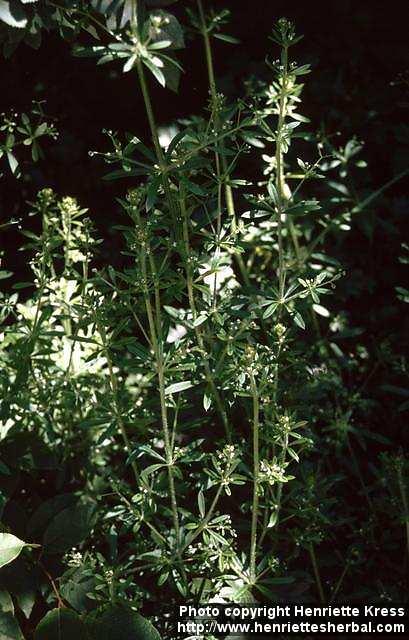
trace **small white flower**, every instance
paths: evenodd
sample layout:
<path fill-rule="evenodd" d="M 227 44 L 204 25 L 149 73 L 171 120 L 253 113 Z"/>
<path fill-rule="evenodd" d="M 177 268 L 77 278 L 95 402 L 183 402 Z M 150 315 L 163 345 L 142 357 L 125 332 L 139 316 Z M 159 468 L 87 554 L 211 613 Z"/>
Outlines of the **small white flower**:
<path fill-rule="evenodd" d="M 170 327 L 167 338 L 167 343 L 173 343 L 180 339 L 186 335 L 187 331 L 185 327 L 179 324 L 174 327 Z"/>
<path fill-rule="evenodd" d="M 160 146 L 166 150 L 174 137 L 176 136 L 179 131 L 179 129 L 176 125 L 172 124 L 167 126 L 158 127 L 158 134 L 159 142 Z"/>

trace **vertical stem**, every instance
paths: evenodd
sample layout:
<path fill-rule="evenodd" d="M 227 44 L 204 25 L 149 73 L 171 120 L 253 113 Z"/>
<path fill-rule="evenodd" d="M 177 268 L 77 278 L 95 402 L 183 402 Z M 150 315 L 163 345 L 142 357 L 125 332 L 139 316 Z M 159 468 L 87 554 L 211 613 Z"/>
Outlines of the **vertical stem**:
<path fill-rule="evenodd" d="M 153 282 L 154 284 L 154 300 L 155 308 L 156 328 L 158 339 L 162 334 L 161 303 L 160 296 L 159 283 L 157 271 L 154 257 L 151 250 L 149 250 L 149 264 Z"/>
<path fill-rule="evenodd" d="M 167 171 L 167 163 L 162 149 L 159 142 L 157 127 L 149 92 L 142 63 L 139 57 L 136 62 L 136 66 L 140 85 L 144 101 L 147 116 L 157 159 L 159 167 L 161 171 L 161 179 L 166 198 L 174 225 L 175 234 L 178 228 L 175 204 Z"/>
<path fill-rule="evenodd" d="M 332 593 L 330 603 L 334 602 L 337 595 L 346 575 L 349 568 L 349 564 L 347 561 L 340 576 Z"/>
<path fill-rule="evenodd" d="M 282 55 L 283 73 L 279 104 L 279 112 L 276 136 L 276 190 L 278 195 L 277 210 L 277 223 L 278 237 L 279 259 L 278 271 L 279 289 L 279 297 L 281 301 L 284 296 L 285 273 L 284 266 L 284 257 L 282 220 L 284 196 L 284 181 L 283 162 L 282 135 L 286 112 L 287 96 L 286 97 L 287 85 L 288 55 L 288 48 L 284 45 Z"/>
<path fill-rule="evenodd" d="M 195 531 L 188 536 L 183 550 L 188 546 L 192 544 L 195 539 L 205 530 L 212 517 L 219 500 L 222 492 L 223 486 L 224 485 L 220 484 L 212 502 L 207 513 Z"/>
<path fill-rule="evenodd" d="M 203 38 L 204 40 L 205 51 L 207 68 L 211 95 L 213 100 L 215 100 L 217 91 L 216 86 L 213 63 L 211 47 L 208 32 L 206 25 L 206 20 L 201 0 L 197 0 Z"/>
<path fill-rule="evenodd" d="M 165 160 L 162 148 L 160 146 L 156 123 L 154 116 L 153 109 L 148 88 L 146 82 L 145 75 L 141 60 L 138 58 L 136 62 L 136 67 L 143 97 L 147 116 L 154 145 L 155 151 L 160 168 L 164 171 L 165 167 Z"/>
<path fill-rule="evenodd" d="M 95 315 L 95 321 L 96 327 L 101 337 L 105 357 L 108 365 L 109 381 L 109 385 L 113 400 L 114 413 L 128 456 L 132 454 L 132 448 L 121 413 L 118 396 L 118 386 L 117 379 L 115 375 L 114 369 L 107 342 L 105 328 Z M 139 481 L 139 472 L 135 461 L 131 461 L 131 465 L 137 484 Z"/>
<path fill-rule="evenodd" d="M 146 243 L 141 245 L 140 258 L 140 266 L 142 272 L 145 304 L 151 337 L 151 341 L 156 361 L 160 402 L 161 417 L 166 456 L 171 507 L 176 539 L 176 548 L 179 549 L 180 539 L 179 534 L 180 530 L 179 525 L 179 519 L 174 479 L 172 470 L 173 462 L 173 452 L 171 441 L 169 428 L 165 394 L 165 382 L 163 356 L 163 347 L 162 340 L 157 333 L 157 327 L 163 326 L 159 317 L 156 324 L 148 287 L 147 254 Z M 157 313 L 161 312 L 158 284 L 154 273 L 155 300 L 157 301 Z"/>
<path fill-rule="evenodd" d="M 185 201 L 183 184 L 180 187 L 180 207 L 182 216 L 184 251 L 184 258 L 189 304 L 192 313 L 193 323 L 197 317 L 197 312 L 194 294 L 192 271 L 189 261 L 190 253 L 188 218 Z M 211 371 L 202 333 L 200 326 L 196 326 L 194 329 L 198 345 L 201 353 L 203 366 L 204 366 L 206 379 L 211 389 L 217 408 L 222 420 L 228 442 L 231 442 L 231 431 L 228 419 Z"/>
<path fill-rule="evenodd" d="M 218 155 L 216 151 L 215 156 L 216 169 L 217 181 L 217 216 L 216 237 L 214 257 L 218 257 L 220 253 L 220 244 L 222 225 L 222 181 L 220 169 L 220 160 Z M 214 275 L 213 292 L 213 310 L 216 311 L 217 307 L 217 271 Z"/>
<path fill-rule="evenodd" d="M 46 576 L 50 583 L 55 596 L 57 601 L 58 609 L 63 608 L 66 606 L 63 601 L 56 585 L 56 584 L 51 575 L 44 566 L 40 560 L 37 561 L 39 566 Z"/>
<path fill-rule="evenodd" d="M 137 12 L 138 14 L 137 7 L 137 0 L 133 0 L 131 6 L 131 24 L 135 27 L 137 27 Z"/>
<path fill-rule="evenodd" d="M 314 547 L 311 542 L 309 545 L 309 552 L 313 568 L 315 578 L 321 604 L 325 604 L 326 600 L 322 584 L 317 561 Z"/>
<path fill-rule="evenodd" d="M 291 219 L 291 217 L 290 216 L 288 222 L 291 238 L 293 243 L 295 254 L 297 261 L 297 266 L 300 266 L 302 263 L 302 257 L 299 244 L 297 235 L 295 227 Z"/>
<path fill-rule="evenodd" d="M 197 0 L 202 33 L 204 44 L 209 83 L 211 98 L 215 115 L 215 125 L 217 130 L 220 124 L 216 106 L 217 104 L 217 89 L 215 79 L 213 60 L 209 34 L 207 29 L 205 16 L 201 0 Z M 224 185 L 226 205 L 227 211 L 231 219 L 231 225 L 232 231 L 236 231 L 236 216 L 234 200 L 232 189 L 229 183 L 229 176 L 227 171 L 226 158 L 221 154 L 221 163 L 223 171 Z M 243 260 L 240 254 L 236 254 L 236 259 L 245 283 L 247 286 L 249 283 L 249 277 Z"/>
<path fill-rule="evenodd" d="M 352 463 L 352 465 L 356 473 L 360 483 L 366 500 L 372 512 L 375 513 L 374 506 L 367 486 L 361 471 L 360 465 L 357 459 L 351 440 L 349 433 L 346 430 L 346 442 Z"/>
<path fill-rule="evenodd" d="M 260 412 L 258 391 L 253 372 L 250 369 L 250 385 L 253 402 L 253 420 L 252 424 L 253 438 L 253 488 L 252 511 L 251 533 L 250 546 L 250 581 L 253 586 L 256 580 L 256 559 L 257 537 L 258 512 L 259 500 L 259 413 Z"/>
<path fill-rule="evenodd" d="M 276 526 L 278 525 L 281 506 L 283 486 L 283 483 L 281 482 L 278 487 L 277 492 L 275 503 L 276 515 L 277 513 Z M 282 445 L 282 450 L 280 459 L 280 463 L 283 464 L 285 463 L 287 455 L 288 443 L 288 433 L 285 433 Z"/>
<path fill-rule="evenodd" d="M 144 282 L 144 297 L 151 337 L 157 368 L 162 428 L 166 452 L 169 489 L 173 522 L 175 533 L 177 554 L 180 560 L 180 535 L 179 518 L 173 471 L 173 449 L 171 443 L 165 395 L 165 380 L 163 356 L 163 341 L 161 335 L 161 312 L 160 293 L 155 270 L 152 274 L 154 283 L 156 314 L 156 326 L 148 288 L 148 277 L 146 259 L 146 247 L 142 247 L 140 260 Z M 141 60 L 137 58 L 136 65 L 139 80 L 156 155 L 161 171 L 163 185 L 167 201 L 173 218 L 175 219 L 173 201 L 168 178 L 166 174 L 166 161 L 159 140 L 155 118 Z M 132 1 L 132 24 L 136 29 L 137 11 L 137 0 Z M 150 258 L 151 268 L 155 265 Z"/>
<path fill-rule="evenodd" d="M 167 457 L 167 464 L 169 487 L 172 512 L 176 541 L 176 548 L 178 549 L 180 542 L 180 535 L 179 520 L 175 486 L 172 468 L 173 462 L 173 452 L 171 448 L 165 394 L 165 384 L 163 362 L 162 356 L 158 360 L 158 377 L 160 398 L 161 414 Z"/>

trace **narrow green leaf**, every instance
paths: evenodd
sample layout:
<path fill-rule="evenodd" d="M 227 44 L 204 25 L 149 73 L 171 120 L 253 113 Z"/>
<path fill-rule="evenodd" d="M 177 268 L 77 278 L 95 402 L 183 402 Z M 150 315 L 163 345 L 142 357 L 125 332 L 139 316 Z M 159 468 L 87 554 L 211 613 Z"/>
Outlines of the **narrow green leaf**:
<path fill-rule="evenodd" d="M 142 58 L 143 62 L 146 66 L 148 68 L 158 81 L 160 85 L 164 87 L 166 86 L 166 82 L 165 77 L 162 71 L 148 59 L 146 58 Z"/>
<path fill-rule="evenodd" d="M 7 153 L 7 157 L 10 168 L 12 173 L 15 174 L 18 166 L 18 162 L 14 155 L 9 151 Z"/>
<path fill-rule="evenodd" d="M 265 310 L 263 314 L 263 319 L 266 319 L 270 317 L 276 310 L 278 306 L 279 305 L 275 302 L 271 304 L 265 309 Z"/>
<path fill-rule="evenodd" d="M 211 396 L 210 396 L 205 393 L 203 397 L 203 406 L 206 412 L 208 411 L 211 405 Z"/>
<path fill-rule="evenodd" d="M 294 316 L 294 321 L 297 326 L 303 329 L 305 329 L 305 323 L 300 313 L 299 312 L 295 312 L 293 318 Z"/>
<path fill-rule="evenodd" d="M 175 393 L 185 390 L 193 386 L 192 382 L 190 381 L 183 381 L 181 382 L 175 383 L 169 386 L 165 389 L 165 395 L 169 395 Z"/>
<path fill-rule="evenodd" d="M 201 489 L 198 493 L 198 502 L 199 512 L 202 518 L 206 517 L 205 516 L 205 502 L 204 495 L 202 490 Z"/>
<path fill-rule="evenodd" d="M 158 463 L 157 464 L 153 464 L 144 469 L 141 474 L 141 478 L 145 479 L 156 472 L 157 471 L 165 467 L 167 465 Z"/>
<path fill-rule="evenodd" d="M 165 49 L 169 47 L 172 44 L 170 40 L 162 40 L 149 45 L 149 50 L 156 50 Z"/>
<path fill-rule="evenodd" d="M 130 56 L 126 62 L 123 67 L 123 72 L 126 73 L 130 71 L 134 66 L 137 59 L 137 55 L 135 54 L 131 56 Z"/>
<path fill-rule="evenodd" d="M 232 44 L 239 44 L 240 40 L 232 36 L 226 34 L 218 33 L 212 33 L 213 37 Z"/>
<path fill-rule="evenodd" d="M 312 305 L 315 312 L 320 315 L 324 317 L 328 317 L 330 316 L 330 312 L 326 308 L 319 304 L 316 304 L 316 303 Z"/>
<path fill-rule="evenodd" d="M 279 204 L 280 200 L 277 190 L 275 186 L 271 180 L 268 183 L 267 187 L 269 195 L 271 199 L 275 205 Z"/>

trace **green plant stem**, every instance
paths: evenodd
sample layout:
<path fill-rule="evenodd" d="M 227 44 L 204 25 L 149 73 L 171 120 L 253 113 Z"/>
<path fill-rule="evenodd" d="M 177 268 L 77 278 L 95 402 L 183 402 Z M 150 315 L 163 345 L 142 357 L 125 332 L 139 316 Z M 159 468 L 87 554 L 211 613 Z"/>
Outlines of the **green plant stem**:
<path fill-rule="evenodd" d="M 201 29 L 204 43 L 207 69 L 208 75 L 211 99 L 214 113 L 216 129 L 218 134 L 220 123 L 217 107 L 217 88 L 215 78 L 212 52 L 209 35 L 206 23 L 202 2 L 201 0 L 197 0 L 198 7 L 201 25 Z M 223 174 L 225 182 L 225 195 L 227 211 L 231 217 L 232 225 L 232 230 L 236 230 L 236 218 L 234 201 L 231 187 L 229 183 L 229 177 L 227 174 L 227 168 L 225 156 L 221 154 L 221 165 L 223 170 Z"/>
<path fill-rule="evenodd" d="M 146 244 L 141 246 L 140 257 L 140 264 L 143 280 L 143 288 L 144 298 L 151 338 L 151 342 L 155 356 L 159 391 L 160 405 L 162 428 L 164 440 L 167 464 L 168 479 L 171 507 L 176 540 L 176 548 L 179 549 L 180 535 L 179 519 L 173 471 L 173 452 L 172 448 L 169 428 L 165 392 L 165 382 L 162 340 L 158 338 L 157 331 L 157 327 L 162 325 L 159 317 L 156 324 L 153 310 L 148 287 L 147 252 Z M 155 297 L 158 301 L 158 312 L 161 313 L 158 285 L 157 280 L 154 276 Z"/>
<path fill-rule="evenodd" d="M 280 482 L 278 487 L 277 492 L 275 503 L 275 507 L 277 515 L 276 523 L 275 526 L 277 526 L 279 521 L 279 517 L 281 509 L 282 496 L 283 486 L 284 483 Z M 284 439 L 282 447 L 281 460 L 282 465 L 285 461 L 287 456 L 288 442 L 288 435 L 286 432 Z"/>
<path fill-rule="evenodd" d="M 347 430 L 346 435 L 346 442 L 350 457 L 352 461 L 352 465 L 356 473 L 360 483 L 366 500 L 373 514 L 376 512 L 367 487 L 358 461 L 349 434 Z"/>
<path fill-rule="evenodd" d="M 258 545 L 260 548 L 262 544 L 267 533 L 269 529 L 268 525 L 269 521 L 270 512 L 267 508 L 264 510 L 263 521 L 261 531 L 258 540 Z M 266 491 L 267 491 L 270 497 L 272 497 L 272 494 L 271 487 L 267 487 Z"/>
<path fill-rule="evenodd" d="M 179 518 L 173 470 L 173 452 L 169 428 L 165 392 L 165 377 L 163 355 L 163 341 L 161 337 L 161 307 L 159 287 L 155 268 L 153 273 L 156 316 L 156 324 L 154 316 L 148 289 L 148 276 L 146 260 L 146 247 L 142 247 L 140 260 L 144 282 L 144 297 L 151 337 L 151 341 L 155 356 L 158 380 L 162 428 L 166 453 L 169 490 L 173 522 L 175 533 L 177 554 L 180 560 L 180 533 Z M 162 182 L 172 218 L 176 221 L 174 206 L 168 177 L 166 173 L 166 161 L 159 140 L 156 122 L 141 60 L 138 58 L 136 62 L 137 71 L 153 142 L 159 166 L 161 170 Z M 133 23 L 136 28 L 137 2 L 133 1 Z M 151 269 L 154 268 L 153 258 L 149 249 L 149 257 Z"/>
<path fill-rule="evenodd" d="M 335 587 L 333 592 L 331 596 L 330 602 L 334 602 L 344 580 L 350 565 L 347 561 L 340 576 Z"/>
<path fill-rule="evenodd" d="M 282 61 L 283 69 L 282 84 L 280 93 L 279 110 L 276 138 L 276 152 L 275 156 L 276 162 L 276 177 L 275 184 L 278 197 L 277 206 L 277 225 L 278 239 L 279 261 L 278 269 L 279 291 L 279 299 L 283 301 L 284 295 L 285 278 L 284 261 L 283 232 L 282 224 L 283 204 L 285 199 L 284 190 L 283 154 L 282 145 L 282 136 L 286 113 L 287 95 L 288 48 L 284 46 L 282 53 Z"/>
<path fill-rule="evenodd" d="M 156 156 L 161 173 L 161 179 L 166 198 L 173 221 L 175 231 L 177 231 L 177 218 L 174 200 L 171 190 L 170 182 L 167 172 L 167 163 L 162 149 L 159 142 L 158 131 L 148 88 L 142 62 L 139 57 L 136 61 L 136 67 L 139 81 L 144 101 L 145 109 L 147 116 L 153 142 Z"/>
<path fill-rule="evenodd" d="M 143 97 L 147 116 L 153 142 L 157 159 L 161 169 L 165 168 L 166 164 L 163 151 L 160 145 L 159 140 L 156 123 L 154 116 L 153 109 L 142 63 L 139 57 L 136 62 L 136 66 L 139 82 Z"/>
<path fill-rule="evenodd" d="M 310 543 L 308 548 L 313 568 L 315 579 L 320 600 L 321 604 L 325 604 L 326 600 L 323 588 L 316 556 L 314 547 L 312 543 Z"/>
<path fill-rule="evenodd" d="M 198 7 L 201 26 L 201 31 L 203 38 L 211 99 L 215 116 L 216 140 L 216 145 L 219 139 L 219 134 L 220 122 L 217 110 L 217 88 L 215 78 L 212 51 L 203 7 L 202 0 L 197 0 Z M 229 183 L 230 179 L 227 168 L 225 156 L 222 154 L 220 159 L 223 172 L 223 176 L 225 195 L 226 206 L 228 214 L 231 220 L 231 228 L 234 233 L 237 227 L 235 206 L 233 192 Z M 246 286 L 250 286 L 250 280 L 249 275 L 241 254 L 235 254 L 235 258 Z"/>
<path fill-rule="evenodd" d="M 155 315 L 156 323 L 157 337 L 162 336 L 162 322 L 161 303 L 159 285 L 159 280 L 154 257 L 152 250 L 149 250 L 148 255 L 149 264 L 153 282 L 154 286 L 154 293 Z"/>
<path fill-rule="evenodd" d="M 297 234 L 295 226 L 290 217 L 289 215 L 288 218 L 288 225 L 292 241 L 297 262 L 297 265 L 300 265 L 302 259 L 300 246 L 298 240 Z"/>
<path fill-rule="evenodd" d="M 81 10 L 77 7 L 71 9 L 63 7 L 56 3 L 51 0 L 47 0 L 48 4 L 59 10 L 63 13 L 65 12 L 69 14 L 74 11 L 78 14 L 88 19 L 101 29 L 103 31 L 112 37 L 116 40 L 120 40 L 120 38 L 112 31 L 106 27 L 103 23 L 98 20 L 93 16 L 89 12 Z"/>
<path fill-rule="evenodd" d="M 161 539 L 165 546 L 168 546 L 168 542 L 164 536 L 160 532 L 147 518 L 143 518 L 143 522 L 147 525 L 149 529 L 151 529 L 157 537 Z M 133 513 L 137 516 L 139 516 L 138 510 L 135 507 L 126 497 L 117 490 L 116 493 L 120 498 L 126 505 L 130 510 Z"/>
<path fill-rule="evenodd" d="M 201 357 L 205 372 L 206 379 L 212 392 L 217 408 L 222 420 L 228 442 L 231 442 L 232 435 L 227 415 L 211 371 L 207 351 L 204 342 L 202 331 L 200 326 L 194 326 L 194 330 L 197 342 L 201 353 Z M 180 206 L 182 217 L 184 249 L 185 257 L 185 267 L 189 305 L 192 313 L 193 325 L 198 317 L 195 301 L 192 271 L 189 261 L 190 253 L 189 228 L 183 187 L 181 184 L 180 193 Z"/>
<path fill-rule="evenodd" d="M 214 497 L 210 507 L 206 515 L 199 526 L 187 539 L 182 551 L 183 552 L 205 529 L 210 521 L 220 498 L 223 486 L 220 484 Z"/>
<path fill-rule="evenodd" d="M 216 165 L 217 183 L 217 220 L 216 237 L 214 257 L 215 261 L 219 255 L 220 251 L 220 245 L 222 225 L 222 184 L 220 172 L 220 163 L 219 158 L 217 153 L 215 153 Z M 217 271 L 214 275 L 213 294 L 213 301 L 212 305 L 214 312 L 217 308 Z"/>
<path fill-rule="evenodd" d="M 287 99 L 288 59 L 288 47 L 284 46 L 282 52 L 282 60 L 283 72 L 279 103 L 279 108 L 277 128 L 275 137 L 276 143 L 276 151 L 275 155 L 276 167 L 275 185 L 277 194 L 277 201 L 276 205 L 277 211 L 276 219 L 277 223 L 278 247 L 278 270 L 279 300 L 281 304 L 284 299 L 285 275 L 283 233 L 282 217 L 284 210 L 285 197 L 284 188 L 284 169 L 282 141 L 283 130 L 285 122 Z M 281 504 L 283 483 L 279 483 L 275 503 L 275 507 L 277 514 L 276 526 L 277 526 Z M 274 393 L 274 403 L 277 414 L 277 400 L 279 369 L 278 361 L 275 370 Z M 281 462 L 285 462 L 288 446 L 288 434 L 285 434 L 281 457 Z M 299 259 L 299 249 L 294 228 L 290 229 L 297 257 Z M 279 306 L 278 316 L 280 317 L 281 313 L 281 309 Z M 281 344 L 277 356 L 277 361 L 281 350 Z"/>
<path fill-rule="evenodd" d="M 37 562 L 39 566 L 49 581 L 57 601 L 58 608 L 65 608 L 66 605 L 64 603 L 59 592 L 55 582 L 54 580 L 43 564 L 39 559 Z"/>
<path fill-rule="evenodd" d="M 114 412 L 115 416 L 128 456 L 132 455 L 132 448 L 122 416 L 118 396 L 118 384 L 108 346 L 106 336 L 105 327 L 95 318 L 96 325 L 101 338 L 105 356 L 108 366 L 109 382 L 110 390 L 112 395 Z M 133 460 L 131 465 L 137 485 L 139 482 L 139 472 L 135 461 Z"/>
<path fill-rule="evenodd" d="M 250 581 L 253 586 L 256 580 L 256 561 L 257 539 L 258 512 L 259 506 L 259 419 L 260 408 L 258 391 L 253 372 L 250 370 L 249 374 L 250 380 L 250 387 L 252 396 L 253 406 L 252 432 L 253 436 L 253 487 L 252 512 L 250 546 Z"/>
<path fill-rule="evenodd" d="M 179 516 L 173 470 L 174 461 L 173 456 L 173 448 L 168 421 L 165 390 L 165 377 L 163 351 L 163 342 L 162 337 L 157 335 L 156 327 L 162 327 L 161 316 L 161 308 L 159 290 L 157 279 L 153 273 L 155 299 L 157 302 L 157 310 L 160 315 L 155 325 L 155 320 L 147 283 L 148 279 L 146 247 L 142 246 L 140 258 L 140 262 L 144 285 L 144 298 L 154 354 L 155 356 L 158 380 L 162 430 L 165 448 L 167 466 L 168 482 L 172 517 L 175 534 L 175 553 L 179 563 L 180 572 L 186 586 L 187 586 L 187 579 L 182 559 L 181 546 Z"/>

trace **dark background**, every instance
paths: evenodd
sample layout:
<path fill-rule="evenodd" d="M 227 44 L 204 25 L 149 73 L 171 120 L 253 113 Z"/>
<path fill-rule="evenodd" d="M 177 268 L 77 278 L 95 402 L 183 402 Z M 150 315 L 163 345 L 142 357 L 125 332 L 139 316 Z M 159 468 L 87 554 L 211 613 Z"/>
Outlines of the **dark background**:
<path fill-rule="evenodd" d="M 408 72 L 408 24 L 409 12 L 405 3 L 344 0 L 329 2 L 292 2 L 277 0 L 221 0 L 207 4 L 216 8 L 231 8 L 231 23 L 223 30 L 241 39 L 239 47 L 214 40 L 215 64 L 220 89 L 229 95 L 241 93 L 243 80 L 252 73 L 269 78 L 263 61 L 267 52 L 276 55 L 275 45 L 268 40 L 274 21 L 283 15 L 292 19 L 305 38 L 297 47 L 296 55 L 300 61 L 313 63 L 313 73 L 308 79 L 304 97 L 304 110 L 312 119 L 312 126 L 317 128 L 324 120 L 329 130 L 340 130 L 344 141 L 353 133 L 365 140 L 371 161 L 370 170 L 375 186 L 383 183 L 406 165 L 408 155 L 394 153 L 394 125 L 407 119 L 409 101 L 402 86 L 390 86 L 399 74 Z M 48 146 L 47 158 L 31 172 L 31 184 L 22 185 L 4 176 L 0 204 L 2 218 L 21 212 L 24 199 L 39 187 L 51 186 L 61 193 L 76 194 L 84 206 L 90 207 L 92 216 L 102 231 L 115 218 L 113 196 L 123 185 L 100 183 L 100 165 L 88 156 L 88 150 L 108 149 L 108 142 L 102 132 L 103 128 L 133 132 L 145 139 L 149 137 L 141 98 L 135 75 L 122 75 L 118 67 L 111 65 L 96 67 L 93 60 L 72 57 L 69 45 L 56 34 L 43 34 L 43 43 L 38 52 L 22 44 L 10 60 L 1 61 L 1 111 L 12 107 L 18 110 L 28 109 L 32 99 L 47 99 L 46 112 L 56 118 L 60 140 Z M 168 123 L 174 118 L 200 111 L 208 98 L 201 41 L 190 41 L 180 55 L 185 71 L 178 96 L 152 83 L 153 97 L 158 121 Z M 171 7 L 184 21 L 184 7 L 193 3 L 180 1 Z"/>

